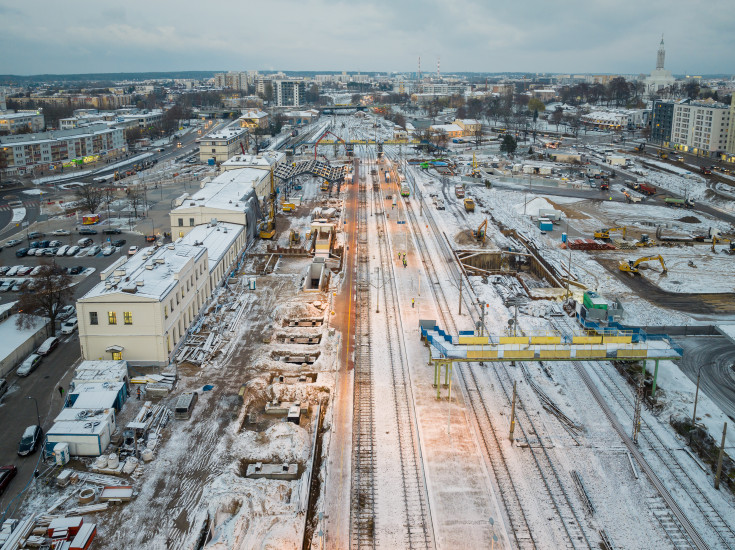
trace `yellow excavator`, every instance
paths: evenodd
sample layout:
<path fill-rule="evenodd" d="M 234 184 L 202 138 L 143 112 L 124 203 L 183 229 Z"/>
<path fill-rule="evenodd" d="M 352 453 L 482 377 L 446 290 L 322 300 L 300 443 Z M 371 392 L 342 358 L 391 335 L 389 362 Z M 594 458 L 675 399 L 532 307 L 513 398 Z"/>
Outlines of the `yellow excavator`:
<path fill-rule="evenodd" d="M 721 243 L 730 243 L 730 247 L 731 251 L 733 248 L 733 244 L 731 240 L 717 235 L 713 235 L 712 238 L 712 246 L 711 248 L 712 252 L 715 252 L 715 248 L 716 244 Z"/>
<path fill-rule="evenodd" d="M 473 153 L 472 167 L 472 171 L 471 172 L 470 177 L 476 178 L 480 178 L 481 177 L 481 173 L 478 169 L 478 162 L 477 164 L 475 153 Z"/>
<path fill-rule="evenodd" d="M 663 258 L 660 254 L 655 256 L 642 257 L 636 260 L 624 260 L 620 261 L 619 265 L 619 269 L 622 271 L 636 274 L 639 273 L 638 266 L 642 263 L 650 261 L 658 260 L 661 265 L 663 274 L 667 274 L 667 269 Z"/>
<path fill-rule="evenodd" d="M 271 239 L 275 236 L 276 228 L 276 211 L 275 213 L 276 195 L 273 170 L 272 168 L 270 171 L 270 192 L 268 200 L 268 216 L 266 220 L 260 223 L 259 228 L 259 236 L 263 239 Z"/>
<path fill-rule="evenodd" d="M 626 227 L 618 227 L 614 228 L 601 229 L 594 233 L 594 238 L 597 239 L 610 240 L 610 233 L 615 232 L 622 232 L 623 239 L 625 239 L 627 230 Z"/>
<path fill-rule="evenodd" d="M 486 218 L 478 227 L 474 235 L 477 240 L 482 242 L 483 246 L 485 243 L 487 228 L 488 223 Z"/>

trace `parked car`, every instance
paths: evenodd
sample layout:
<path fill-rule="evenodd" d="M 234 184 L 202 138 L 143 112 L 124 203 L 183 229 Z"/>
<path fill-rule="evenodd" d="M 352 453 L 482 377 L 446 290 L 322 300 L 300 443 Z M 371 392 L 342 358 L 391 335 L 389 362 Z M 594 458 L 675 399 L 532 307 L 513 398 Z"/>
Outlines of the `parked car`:
<path fill-rule="evenodd" d="M 84 267 L 82 266 L 73 266 L 68 268 L 67 267 L 67 272 L 71 275 L 77 275 L 81 273 L 84 269 Z"/>
<path fill-rule="evenodd" d="M 0 266 L 0 276 L 2 276 L 4 275 L 10 270 L 11 266 Z"/>
<path fill-rule="evenodd" d="M 50 240 L 44 240 L 39 242 L 39 248 L 46 248 L 50 246 Z"/>
<path fill-rule="evenodd" d="M 6 246 L 9 247 L 14 247 L 22 243 L 22 241 L 17 239 L 12 239 L 8 241 L 7 240 Z"/>
<path fill-rule="evenodd" d="M 59 310 L 57 317 L 60 320 L 64 320 L 69 318 L 75 315 L 76 311 L 74 306 L 70 305 L 66 305 Z"/>
<path fill-rule="evenodd" d="M 35 353 L 29 355 L 18 368 L 17 373 L 18 376 L 23 377 L 28 376 L 31 372 L 37 368 L 41 361 L 41 356 Z"/>
<path fill-rule="evenodd" d="M 17 279 L 11 290 L 13 292 L 19 292 L 28 284 L 28 280 L 26 279 Z"/>
<path fill-rule="evenodd" d="M 57 347 L 59 343 L 59 339 L 56 337 L 49 337 L 43 342 L 36 352 L 39 356 L 46 356 Z"/>
<path fill-rule="evenodd" d="M 80 247 L 75 245 L 68 248 L 65 254 L 67 256 L 73 256 L 79 252 L 80 251 Z"/>
<path fill-rule="evenodd" d="M 101 246 L 97 245 L 93 245 L 90 249 L 87 254 L 87 256 L 96 256 L 101 250 Z"/>
<path fill-rule="evenodd" d="M 132 256 L 136 254 L 138 250 L 138 246 L 134 245 L 133 245 L 129 247 L 128 254 L 130 256 Z"/>
<path fill-rule="evenodd" d="M 113 241 L 111 244 L 116 247 L 121 247 L 125 245 L 126 244 L 126 240 L 124 239 L 118 239 L 120 240 Z"/>
<path fill-rule="evenodd" d="M 61 328 L 61 334 L 71 334 L 77 329 L 78 325 L 78 321 L 76 317 L 74 317 L 62 323 Z"/>
<path fill-rule="evenodd" d="M 0 292 L 6 292 L 10 291 L 15 284 L 15 281 L 11 279 L 12 280 L 6 281 L 0 285 Z"/>
<path fill-rule="evenodd" d="M 43 438 L 43 432 L 41 427 L 37 425 L 27 427 L 24 432 L 19 445 L 18 452 L 19 456 L 26 456 L 36 451 Z"/>
<path fill-rule="evenodd" d="M 29 244 L 28 248 L 31 249 L 35 249 L 39 247 L 40 245 L 40 241 L 31 241 Z"/>
<path fill-rule="evenodd" d="M 20 265 L 17 265 L 12 267 L 7 271 L 6 276 L 11 277 L 15 276 L 17 274 L 18 270 L 22 268 L 24 266 Z"/>
<path fill-rule="evenodd" d="M 35 256 L 37 252 L 42 249 L 35 248 L 32 248 L 28 249 L 20 249 L 16 252 L 16 256 L 22 257 L 18 255 L 25 250 L 26 250 L 26 256 Z"/>
<path fill-rule="evenodd" d="M 31 249 L 25 248 L 19 248 L 15 253 L 16 256 L 18 257 L 22 257 L 26 256 Z"/>
<path fill-rule="evenodd" d="M 38 239 L 44 236 L 44 233 L 35 231 L 33 232 L 28 233 L 27 237 L 29 240 L 34 239 Z"/>
<path fill-rule="evenodd" d="M 17 271 L 17 275 L 22 276 L 24 276 L 31 272 L 33 268 L 32 266 L 23 266 Z"/>
<path fill-rule="evenodd" d="M 41 265 L 34 267 L 33 270 L 32 270 L 29 275 L 34 276 L 36 276 L 42 271 L 43 267 L 44 266 Z"/>
<path fill-rule="evenodd" d="M 104 248 L 103 247 L 102 252 L 103 256 L 108 256 L 112 255 L 115 251 L 116 250 L 114 246 L 109 246 Z"/>
<path fill-rule="evenodd" d="M 94 229 L 88 228 L 82 228 L 78 231 L 80 235 L 97 235 L 98 231 Z"/>
<path fill-rule="evenodd" d="M 9 386 L 6 379 L 0 379 L 0 399 L 7 391 Z"/>
<path fill-rule="evenodd" d="M 8 465 L 0 467 L 0 493 L 1 495 L 8 486 L 17 473 L 17 468 L 13 465 Z"/>
<path fill-rule="evenodd" d="M 64 245 L 60 247 L 56 254 L 58 256 L 64 256 L 70 247 L 70 245 Z"/>
<path fill-rule="evenodd" d="M 51 247 L 53 248 L 48 248 L 44 250 L 44 256 L 55 256 L 57 253 L 60 247 Z"/>
<path fill-rule="evenodd" d="M 58 247 L 62 246 L 63 242 L 57 240 L 53 240 L 49 242 L 49 247 Z"/>
<path fill-rule="evenodd" d="M 122 231 L 118 228 L 107 228 L 103 230 L 103 234 L 113 235 L 120 234 L 121 234 Z"/>
<path fill-rule="evenodd" d="M 62 229 L 58 229 L 54 231 L 53 230 L 52 235 L 57 236 L 66 236 L 71 234 L 72 233 L 68 230 Z"/>

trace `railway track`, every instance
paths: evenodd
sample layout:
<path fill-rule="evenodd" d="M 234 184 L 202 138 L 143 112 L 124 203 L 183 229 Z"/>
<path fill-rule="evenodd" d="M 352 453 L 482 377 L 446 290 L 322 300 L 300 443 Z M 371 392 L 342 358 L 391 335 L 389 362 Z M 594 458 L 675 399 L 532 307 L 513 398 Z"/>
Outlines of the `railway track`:
<path fill-rule="evenodd" d="M 409 373 L 401 336 L 403 332 L 400 315 L 391 251 L 387 237 L 388 230 L 385 216 L 377 216 L 380 268 L 384 275 L 381 288 L 377 288 L 379 293 L 382 289 L 384 309 L 388 334 L 394 336 L 387 339 L 387 346 L 390 359 L 390 366 L 397 437 L 398 441 L 406 531 L 405 548 L 434 548 L 428 504 L 428 499 L 419 454 L 419 448 Z M 380 212 L 385 204 L 381 192 L 373 193 L 375 211 Z M 376 178 L 380 178 L 380 167 Z"/>
<path fill-rule="evenodd" d="M 516 547 L 523 548 L 536 548 L 537 543 L 527 518 L 524 505 L 509 469 L 483 397 L 474 367 L 470 364 L 455 363 L 459 379 L 464 388 L 479 431 L 479 435 L 493 471 Z M 536 444 L 529 447 L 538 474 L 545 489 L 545 500 L 550 509 L 554 510 L 566 548 L 592 548 L 591 543 L 584 529 L 580 515 L 560 473 L 553 460 L 531 417 L 519 401 L 517 427 L 527 440 L 536 439 Z M 453 319 L 430 253 L 413 210 L 406 204 L 407 218 L 411 225 L 422 262 L 433 293 L 442 325 L 445 329 L 456 333 L 456 327 Z M 431 215 L 426 216 L 437 239 L 444 260 L 450 266 L 450 272 L 454 268 L 458 277 L 462 276 L 454 263 L 454 259 Z M 509 405 L 511 401 L 511 377 L 505 363 L 500 363 L 504 376 L 498 371 L 498 380 Z M 469 304 L 474 309 L 475 303 Z"/>
<path fill-rule="evenodd" d="M 367 214 L 368 204 L 366 179 L 354 174 L 358 179 L 357 266 L 356 312 L 353 412 L 352 471 L 350 525 L 351 547 L 359 549 L 376 548 L 376 454 L 374 413 L 375 405 L 372 376 L 372 366 L 370 328 L 370 292 Z"/>

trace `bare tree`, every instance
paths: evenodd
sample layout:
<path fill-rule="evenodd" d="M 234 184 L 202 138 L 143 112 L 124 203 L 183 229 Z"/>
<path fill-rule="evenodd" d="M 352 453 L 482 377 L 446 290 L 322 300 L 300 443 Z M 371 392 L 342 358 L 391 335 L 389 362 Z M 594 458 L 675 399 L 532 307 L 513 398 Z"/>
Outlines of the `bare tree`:
<path fill-rule="evenodd" d="M 76 196 L 77 200 L 82 204 L 82 209 L 90 212 L 90 214 L 94 214 L 103 201 L 103 190 L 92 184 L 77 187 Z"/>
<path fill-rule="evenodd" d="M 483 139 L 483 135 L 482 124 L 478 124 L 477 128 L 473 133 L 474 142 L 477 148 L 481 145 Z"/>
<path fill-rule="evenodd" d="M 138 210 L 142 207 L 144 198 L 144 194 L 143 189 L 139 186 L 129 186 L 126 191 L 129 206 L 133 211 L 135 218 L 138 218 Z"/>
<path fill-rule="evenodd" d="M 23 291 L 18 300 L 17 307 L 20 313 L 15 324 L 20 328 L 29 328 L 35 326 L 36 314 L 51 319 L 47 330 L 49 336 L 53 334 L 56 319 L 61 308 L 69 301 L 73 294 L 71 286 L 71 278 L 61 266 L 43 259 L 40 272 L 34 279 L 34 286 Z"/>

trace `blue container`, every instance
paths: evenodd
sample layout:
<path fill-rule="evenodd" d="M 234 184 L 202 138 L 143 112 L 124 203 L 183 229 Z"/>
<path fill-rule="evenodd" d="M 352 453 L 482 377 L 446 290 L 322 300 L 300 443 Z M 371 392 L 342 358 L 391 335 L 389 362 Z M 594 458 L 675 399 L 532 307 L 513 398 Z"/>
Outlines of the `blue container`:
<path fill-rule="evenodd" d="M 211 157 L 213 158 L 209 158 L 208 161 L 207 160 L 209 166 L 214 166 L 215 164 L 215 158 Z"/>
<path fill-rule="evenodd" d="M 553 230 L 553 226 L 552 222 L 539 222 L 539 229 L 543 231 L 551 231 Z"/>
<path fill-rule="evenodd" d="M 566 233 L 562 233 L 561 237 L 562 243 L 566 243 L 567 241 L 567 235 Z"/>

